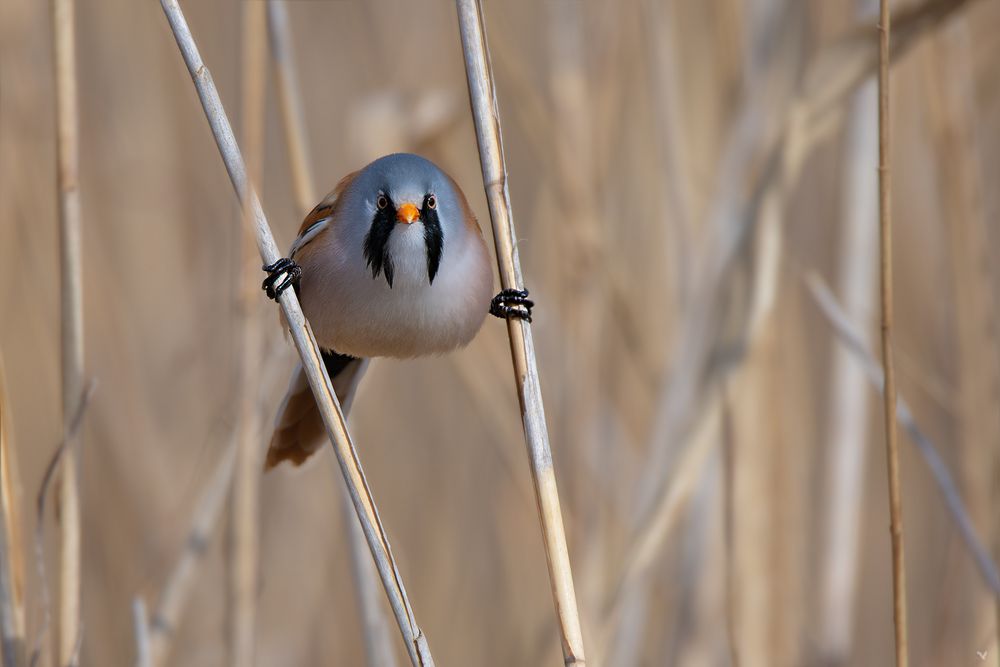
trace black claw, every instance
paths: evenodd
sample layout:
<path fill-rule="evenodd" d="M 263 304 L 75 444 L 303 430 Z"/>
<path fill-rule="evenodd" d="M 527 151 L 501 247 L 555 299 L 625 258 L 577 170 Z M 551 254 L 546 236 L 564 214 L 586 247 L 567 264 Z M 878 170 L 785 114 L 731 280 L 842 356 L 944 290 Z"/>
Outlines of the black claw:
<path fill-rule="evenodd" d="M 275 300 L 289 287 L 298 283 L 301 277 L 301 267 L 289 258 L 282 258 L 269 265 L 265 265 L 261 268 L 269 275 L 262 283 L 262 288 L 268 297 Z"/>
<path fill-rule="evenodd" d="M 509 289 L 504 289 L 491 300 L 489 313 L 501 319 L 509 319 L 514 318 L 532 322 L 531 312 L 534 302 L 527 298 L 529 294 L 527 290 Z"/>

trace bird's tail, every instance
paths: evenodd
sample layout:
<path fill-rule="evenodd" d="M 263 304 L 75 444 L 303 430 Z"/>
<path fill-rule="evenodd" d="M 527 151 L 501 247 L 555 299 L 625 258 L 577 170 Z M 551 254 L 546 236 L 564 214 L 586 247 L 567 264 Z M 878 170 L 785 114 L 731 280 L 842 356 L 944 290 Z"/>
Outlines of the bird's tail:
<path fill-rule="evenodd" d="M 325 440 L 323 423 L 302 366 L 298 364 L 292 375 L 287 392 L 275 420 L 275 426 L 266 457 L 265 470 L 269 470 L 286 459 L 299 466 L 322 446 Z M 344 415 L 348 414 L 356 390 L 370 360 L 356 358 L 331 352 L 323 351 L 322 355 Z"/>

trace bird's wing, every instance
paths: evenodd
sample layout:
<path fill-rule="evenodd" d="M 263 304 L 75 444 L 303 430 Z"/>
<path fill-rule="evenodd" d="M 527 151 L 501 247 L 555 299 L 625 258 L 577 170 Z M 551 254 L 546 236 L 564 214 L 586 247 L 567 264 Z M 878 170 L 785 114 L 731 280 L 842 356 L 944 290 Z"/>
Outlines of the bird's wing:
<path fill-rule="evenodd" d="M 293 373 L 284 399 L 276 417 L 274 430 L 268 450 L 265 469 L 270 469 L 286 459 L 298 466 L 322 446 L 324 427 L 304 370 L 299 363 Z M 350 185 L 359 172 L 355 171 L 342 178 L 328 195 L 305 217 L 298 234 L 289 251 L 289 257 L 294 258 L 296 254 L 326 230 L 335 216 L 337 205 L 341 195 Z M 358 384 L 367 367 L 368 360 L 355 358 L 323 350 L 322 357 L 344 414 L 348 413 Z M 283 328 L 287 328 L 283 311 L 280 315 Z"/>
<path fill-rule="evenodd" d="M 290 248 L 289 257 L 293 259 L 296 253 L 327 229 L 336 211 L 336 207 L 341 194 L 353 181 L 359 172 L 355 171 L 342 178 L 335 187 L 305 218 L 301 226 L 297 237 Z"/>
<path fill-rule="evenodd" d="M 265 469 L 271 469 L 286 459 L 298 466 L 322 447 L 325 440 L 323 423 L 304 371 L 300 363 L 295 369 L 284 399 L 275 420 L 275 426 L 267 454 Z M 369 359 L 360 359 L 323 350 L 322 356 L 345 417 L 349 412 L 358 385 L 369 363 Z"/>

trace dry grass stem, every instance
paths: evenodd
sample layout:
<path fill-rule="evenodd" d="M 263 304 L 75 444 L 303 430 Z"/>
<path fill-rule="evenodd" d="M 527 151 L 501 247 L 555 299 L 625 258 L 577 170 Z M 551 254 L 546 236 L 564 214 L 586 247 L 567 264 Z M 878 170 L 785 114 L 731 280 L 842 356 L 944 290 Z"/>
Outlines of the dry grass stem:
<path fill-rule="evenodd" d="M 280 303 L 328 433 L 336 453 L 356 510 L 406 646 L 412 665 L 428 667 L 433 664 L 427 640 L 417 625 L 373 500 L 327 373 L 320 359 L 319 350 L 293 290 L 287 290 L 280 296 Z M 207 118 L 239 200 L 249 204 L 254 222 L 260 254 L 267 265 L 281 258 L 258 199 L 247 179 L 245 165 L 210 74 L 202 61 L 193 37 L 176 0 L 160 0 L 198 93 Z"/>
<path fill-rule="evenodd" d="M 882 360 L 884 376 L 883 407 L 887 458 L 890 512 L 890 527 L 892 551 L 893 611 L 897 667 L 905 667 L 908 662 L 905 563 L 899 469 L 898 440 L 896 426 L 896 391 L 892 349 L 893 305 L 892 276 L 892 230 L 891 203 L 889 78 L 890 56 L 890 17 L 889 0 L 880 0 L 878 89 L 879 149 L 879 205 L 881 312 L 882 316 L 881 333 Z"/>
<path fill-rule="evenodd" d="M 55 67 L 58 179 L 60 234 L 62 359 L 62 402 L 64 435 L 68 440 L 63 462 L 59 496 L 60 544 L 60 563 L 58 664 L 62 667 L 73 665 L 80 640 L 81 532 L 81 517 L 79 483 L 78 431 L 70 441 L 67 420 L 76 413 L 83 388 L 83 327 L 81 217 L 78 168 L 79 160 L 78 113 L 75 49 L 75 0 L 53 0 L 53 34 Z"/>
<path fill-rule="evenodd" d="M 571 666 L 586 665 L 580 620 L 547 431 L 530 325 L 523 320 L 509 319 L 507 323 L 516 384 L 521 406 L 523 424 L 542 529 L 550 581 L 555 604 L 565 664 Z M 481 8 L 478 0 L 456 0 L 462 44 L 485 188 L 493 230 L 502 288 L 524 289 L 513 224 L 498 109 Z"/>

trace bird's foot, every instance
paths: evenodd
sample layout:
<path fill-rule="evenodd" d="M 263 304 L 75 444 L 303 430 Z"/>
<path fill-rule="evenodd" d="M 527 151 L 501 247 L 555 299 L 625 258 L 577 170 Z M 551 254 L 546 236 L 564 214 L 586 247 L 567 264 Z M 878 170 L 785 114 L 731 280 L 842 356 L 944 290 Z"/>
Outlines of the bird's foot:
<path fill-rule="evenodd" d="M 262 288 L 270 299 L 276 300 L 287 288 L 298 283 L 301 277 L 301 267 L 289 258 L 282 258 L 271 264 L 261 267 L 268 275 L 262 283 Z"/>
<path fill-rule="evenodd" d="M 504 289 L 491 300 L 489 313 L 501 319 L 509 319 L 513 318 L 525 320 L 531 323 L 531 310 L 534 305 L 533 301 L 527 298 L 529 294 L 527 290 L 509 289 Z"/>

